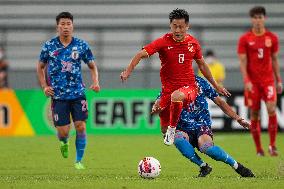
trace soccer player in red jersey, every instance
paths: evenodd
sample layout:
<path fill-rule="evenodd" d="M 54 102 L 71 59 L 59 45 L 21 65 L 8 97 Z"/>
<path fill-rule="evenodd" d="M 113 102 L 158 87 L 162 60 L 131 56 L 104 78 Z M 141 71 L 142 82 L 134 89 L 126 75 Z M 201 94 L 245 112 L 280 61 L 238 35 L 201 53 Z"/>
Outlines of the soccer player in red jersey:
<path fill-rule="evenodd" d="M 271 156 L 278 156 L 275 144 L 278 126 L 277 124 L 276 109 L 277 93 L 282 93 L 282 83 L 279 68 L 278 58 L 277 58 L 279 49 L 278 38 L 275 34 L 271 32 L 265 27 L 266 13 L 265 8 L 261 6 L 257 6 L 250 10 L 250 14 L 252 25 L 252 29 L 241 36 L 238 45 L 238 52 L 241 72 L 243 76 L 244 83 L 245 101 L 246 106 L 250 109 L 251 127 L 251 131 L 256 147 L 257 155 L 264 156 L 264 152 L 261 144 L 260 135 L 261 131 L 260 122 L 260 117 L 259 112 L 261 99 L 265 101 L 266 106 L 269 117 L 268 130 L 270 138 L 269 152 Z M 275 79 L 276 81 L 276 87 L 275 84 Z"/>
<path fill-rule="evenodd" d="M 189 26 L 189 17 L 188 12 L 182 9 L 174 9 L 169 15 L 171 32 L 166 34 L 147 45 L 133 57 L 131 62 L 126 69 L 120 75 L 122 81 L 125 81 L 142 58 L 146 58 L 158 52 L 161 63 L 160 75 L 162 86 L 162 92 L 160 104 L 162 111 L 160 114 L 161 125 L 164 127 L 168 127 L 164 141 L 165 145 L 172 145 L 174 140 L 175 130 L 179 119 L 182 108 L 193 102 L 195 100 L 197 93 L 197 87 L 195 83 L 195 78 L 192 66 L 192 60 L 194 59 L 198 65 L 199 68 L 203 74 L 216 90 L 223 95 L 230 96 L 230 93 L 224 88 L 218 85 L 213 78 L 209 69 L 203 58 L 201 48 L 198 41 L 192 36 L 187 33 Z"/>

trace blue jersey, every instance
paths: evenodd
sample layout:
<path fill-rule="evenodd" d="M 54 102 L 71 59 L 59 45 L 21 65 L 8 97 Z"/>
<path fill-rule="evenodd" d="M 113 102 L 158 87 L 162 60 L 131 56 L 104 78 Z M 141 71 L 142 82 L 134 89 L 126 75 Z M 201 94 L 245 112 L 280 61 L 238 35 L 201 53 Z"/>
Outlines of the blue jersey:
<path fill-rule="evenodd" d="M 81 97 L 85 95 L 85 88 L 84 84 L 82 80 L 81 67 L 81 61 L 87 64 L 94 60 L 94 57 L 90 49 L 88 44 L 84 41 L 80 39 L 73 37 L 71 43 L 66 47 L 60 42 L 59 37 L 55 37 L 45 43 L 42 48 L 40 55 L 39 60 L 47 65 L 47 79 L 48 85 L 54 89 L 54 99 L 64 100 L 75 99 Z"/>
<path fill-rule="evenodd" d="M 208 105 L 206 98 L 213 100 L 218 96 L 218 94 L 208 82 L 204 79 L 198 76 L 195 77 L 197 85 L 199 89 L 198 95 L 195 101 L 189 105 L 188 109 L 183 109 L 181 113 L 179 122 L 177 126 L 177 129 L 188 130 L 194 130 L 198 127 L 205 126 L 211 127 L 212 122 L 211 121 Z"/>

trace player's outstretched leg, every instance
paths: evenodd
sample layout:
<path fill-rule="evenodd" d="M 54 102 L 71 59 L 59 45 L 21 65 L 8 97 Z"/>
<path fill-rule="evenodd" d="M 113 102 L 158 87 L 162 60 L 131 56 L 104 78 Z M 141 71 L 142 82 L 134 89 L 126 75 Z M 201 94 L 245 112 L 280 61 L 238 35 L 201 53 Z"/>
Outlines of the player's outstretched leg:
<path fill-rule="evenodd" d="M 199 157 L 195 152 L 193 147 L 189 142 L 184 135 L 186 135 L 187 134 L 181 131 L 178 131 L 175 136 L 175 138 L 174 143 L 176 147 L 182 154 L 184 156 L 192 162 L 200 167 L 200 172 L 198 176 L 200 177 L 204 177 L 208 175 L 212 170 L 212 168 Z"/>
<path fill-rule="evenodd" d="M 207 143 L 205 143 L 200 147 L 200 151 L 204 153 L 213 159 L 217 161 L 221 161 L 229 165 L 239 174 L 243 177 L 254 177 L 254 175 L 250 170 L 234 160 L 230 155 L 226 153 L 223 149 L 218 146 L 214 146 L 212 141 Z"/>

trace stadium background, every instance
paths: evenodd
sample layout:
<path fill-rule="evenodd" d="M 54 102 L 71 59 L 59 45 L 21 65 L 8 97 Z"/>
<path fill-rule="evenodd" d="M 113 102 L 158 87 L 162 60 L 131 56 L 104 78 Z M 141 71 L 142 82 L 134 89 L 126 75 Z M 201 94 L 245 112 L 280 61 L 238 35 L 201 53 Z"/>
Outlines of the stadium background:
<path fill-rule="evenodd" d="M 121 84 L 119 74 L 128 63 L 133 55 L 146 43 L 168 31 L 168 13 L 177 7 L 186 9 L 190 12 L 191 33 L 200 40 L 204 51 L 211 47 L 226 67 L 227 77 L 224 84 L 234 95 L 226 100 L 244 117 L 247 118 L 247 111 L 243 104 L 242 88 L 243 88 L 236 51 L 238 37 L 251 26 L 248 11 L 253 5 L 264 5 L 268 13 L 267 26 L 279 35 L 281 48 L 279 57 L 282 79 L 284 79 L 284 12 L 284 0 L 172 0 L 67 0 L 63 1 L 53 0 L 44 1 L 38 0 L 0 0 L 0 45 L 5 51 L 6 58 L 9 62 L 9 83 L 11 90 L 0 90 L 0 188 L 36 188 L 113 188 L 130 189 L 141 188 L 161 188 L 165 189 L 180 188 L 202 189 L 215 188 L 284 188 L 283 131 L 278 134 L 278 143 L 279 156 L 274 158 L 268 156 L 261 158 L 255 156 L 254 145 L 249 132 L 241 129 L 237 124 L 226 117 L 217 107 L 210 103 L 210 109 L 213 117 L 214 141 L 239 161 L 251 168 L 258 177 L 254 179 L 241 179 L 228 166 L 210 159 L 202 154 L 198 154 L 213 167 L 213 171 L 208 178 L 201 179 L 195 178 L 198 173 L 198 168 L 180 155 L 175 148 L 163 145 L 159 130 L 159 120 L 149 114 L 151 105 L 160 88 L 159 69 L 160 64 L 157 55 L 145 61 L 139 65 L 127 83 Z M 88 41 L 96 54 L 102 90 L 98 95 L 91 91 L 87 92 L 90 114 L 87 125 L 88 143 L 84 159 L 87 169 L 83 171 L 75 170 L 73 166 L 75 156 L 74 135 L 70 136 L 70 156 L 67 160 L 61 158 L 59 147 L 51 121 L 49 105 L 51 101 L 45 97 L 38 84 L 35 69 L 41 45 L 48 39 L 55 35 L 55 16 L 62 11 L 69 11 L 74 14 L 75 35 Z M 142 180 L 137 173 L 137 164 L 144 156 L 152 156 L 158 159 L 162 166 L 161 176 L 154 180 Z M 284 130 L 284 96 L 280 97 L 278 112 L 280 130 Z M 87 67 L 83 65 L 83 75 L 87 86 L 91 83 Z M 263 144 L 266 152 L 269 139 L 265 131 L 262 135 Z M 267 114 L 262 111 L 263 129 L 267 128 Z M 11 136 L 29 136 L 27 137 L 9 137 Z M 229 131 L 224 133 L 219 131 Z"/>

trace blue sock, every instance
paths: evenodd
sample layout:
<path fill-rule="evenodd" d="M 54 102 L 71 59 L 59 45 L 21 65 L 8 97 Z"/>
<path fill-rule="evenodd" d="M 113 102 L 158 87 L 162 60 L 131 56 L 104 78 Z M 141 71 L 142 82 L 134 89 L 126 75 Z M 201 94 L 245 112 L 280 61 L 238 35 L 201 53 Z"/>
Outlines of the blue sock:
<path fill-rule="evenodd" d="M 75 141 L 76 147 L 76 162 L 80 162 L 82 160 L 84 153 L 86 145 L 86 134 L 85 130 L 84 132 L 78 132 L 77 130 L 76 135 L 76 143 Z"/>
<path fill-rule="evenodd" d="M 233 167 L 238 165 L 236 165 L 237 162 L 228 154 L 221 148 L 218 146 L 212 146 L 208 148 L 205 153 L 206 154 L 213 159 L 217 161 L 221 161 Z"/>
<path fill-rule="evenodd" d="M 57 132 L 57 136 L 59 140 L 60 141 L 66 143 L 68 142 L 68 138 L 70 137 L 66 136 L 67 137 L 60 136 Z"/>
<path fill-rule="evenodd" d="M 184 156 L 192 162 L 200 166 L 205 163 L 201 160 L 201 159 L 195 152 L 193 147 L 185 138 L 181 137 L 182 138 L 178 137 L 180 138 L 175 138 L 175 139 L 174 143 L 176 147 L 182 154 Z"/>

